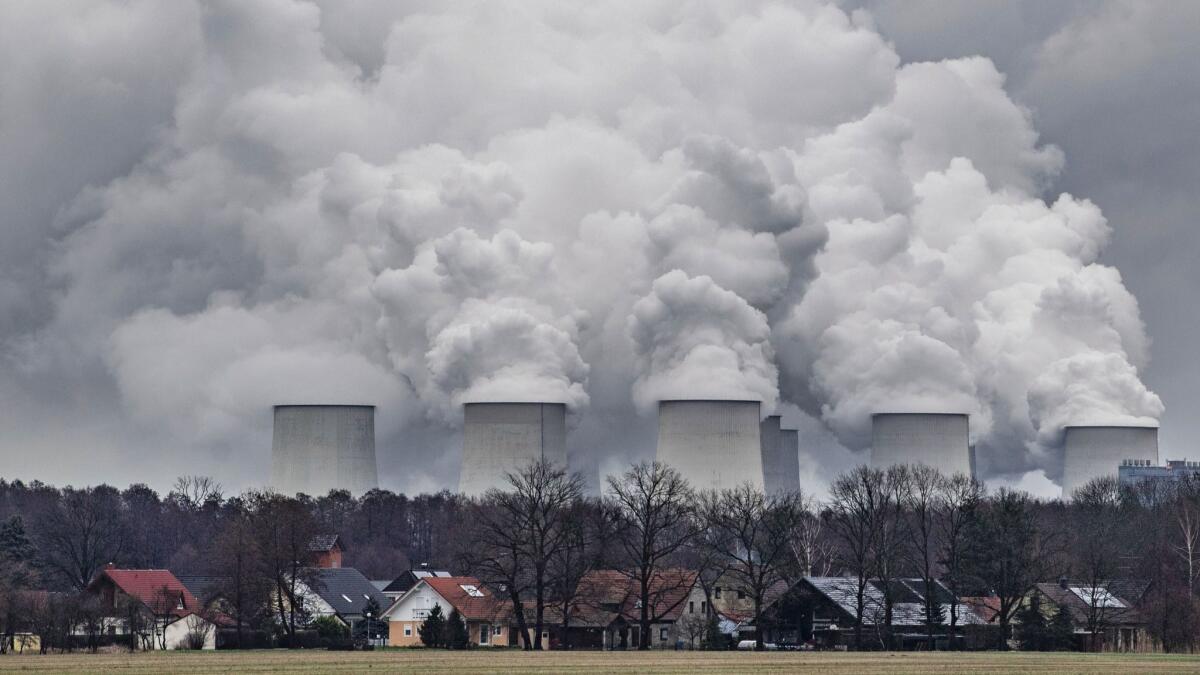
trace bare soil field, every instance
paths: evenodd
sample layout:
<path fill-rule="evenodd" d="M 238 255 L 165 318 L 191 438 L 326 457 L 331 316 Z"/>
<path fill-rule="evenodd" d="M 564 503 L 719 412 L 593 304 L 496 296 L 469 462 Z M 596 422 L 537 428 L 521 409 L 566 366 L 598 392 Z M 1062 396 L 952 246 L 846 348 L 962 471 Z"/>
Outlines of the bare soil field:
<path fill-rule="evenodd" d="M 352 672 L 489 673 L 648 673 L 817 672 L 826 675 L 872 672 L 887 673 L 1163 673 L 1200 673 L 1200 656 L 1123 654 L 945 653 L 892 653 L 608 652 L 563 652 L 529 653 L 508 650 L 457 652 L 413 650 L 346 652 L 267 650 L 242 652 L 33 655 L 0 656 L 0 672 L 87 673 L 303 673 Z"/>

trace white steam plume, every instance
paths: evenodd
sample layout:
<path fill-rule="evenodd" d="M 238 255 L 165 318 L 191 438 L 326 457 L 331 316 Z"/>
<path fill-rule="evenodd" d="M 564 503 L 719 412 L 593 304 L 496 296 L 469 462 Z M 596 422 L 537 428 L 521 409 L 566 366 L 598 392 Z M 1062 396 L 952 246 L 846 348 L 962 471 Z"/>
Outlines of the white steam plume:
<path fill-rule="evenodd" d="M 0 400 L 26 400 L 35 383 L 54 382 L 58 390 L 113 393 L 128 421 L 131 462 L 149 451 L 192 472 L 234 446 L 259 464 L 203 466 L 231 487 L 266 467 L 265 412 L 272 403 L 350 399 L 380 405 L 383 482 L 401 490 L 452 483 L 458 405 L 477 399 L 560 400 L 583 412 L 572 450 L 628 459 L 648 454 L 654 439 L 614 434 L 658 398 L 700 395 L 790 403 L 826 424 L 849 448 L 863 447 L 870 413 L 881 408 L 951 409 L 972 413 L 985 471 L 1009 473 L 1047 464 L 1057 428 L 1082 416 L 1153 419 L 1162 406 L 1137 378 L 1149 349 L 1135 301 L 1113 270 L 1096 262 L 1109 230 L 1095 205 L 1067 195 L 1043 199 L 1064 160 L 1056 148 L 1040 145 L 1029 114 L 1006 95 L 1003 76 L 981 57 L 904 65 L 867 15 L 816 2 L 675 3 L 649 1 L 565 8 L 559 2 L 370 4 L 270 0 L 263 2 L 94 3 L 88 12 L 41 7 L 33 24 L 77 38 L 21 51 L 31 65 L 3 81 L 18 112 L 0 140 L 38 137 L 30 119 L 53 125 L 48 138 L 103 137 L 97 154 L 52 145 L 46 153 L 0 152 L 24 174 L 23 157 L 69 157 L 70 173 L 42 167 L 48 204 L 35 224 L 42 243 L 30 254 L 7 252 L 0 280 L 0 317 L 46 314 L 37 325 L 5 337 L 15 375 L 0 374 Z M 36 312 L 8 280 L 31 278 L 55 291 Z M 36 92 L 44 79 L 80 95 L 69 107 Z M 92 133 L 56 131 L 71 124 L 78 110 L 95 110 Z M 169 27 L 165 45 L 128 32 L 129 25 Z M 148 64 L 144 53 L 172 54 Z"/>

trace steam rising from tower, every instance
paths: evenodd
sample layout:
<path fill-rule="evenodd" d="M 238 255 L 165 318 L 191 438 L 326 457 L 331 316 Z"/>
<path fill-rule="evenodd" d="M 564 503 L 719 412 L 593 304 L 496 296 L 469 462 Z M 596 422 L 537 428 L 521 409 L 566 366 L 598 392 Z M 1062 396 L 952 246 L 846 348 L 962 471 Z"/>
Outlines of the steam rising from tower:
<path fill-rule="evenodd" d="M 335 489 L 345 489 L 358 496 L 378 487 L 375 445 L 374 405 L 276 405 L 274 409 L 271 486 L 286 495 L 301 493 L 320 497 Z"/>
<path fill-rule="evenodd" d="M 464 404 L 463 454 L 458 491 L 469 496 L 478 496 L 492 488 L 507 489 L 511 487 L 506 476 L 540 459 L 566 469 L 566 405 L 561 403 L 478 402 Z"/>
<path fill-rule="evenodd" d="M 759 410 L 760 402 L 744 400 L 674 400 L 660 402 L 657 460 L 678 470 L 695 490 L 726 489 L 749 483 L 761 491 L 764 486 Z"/>

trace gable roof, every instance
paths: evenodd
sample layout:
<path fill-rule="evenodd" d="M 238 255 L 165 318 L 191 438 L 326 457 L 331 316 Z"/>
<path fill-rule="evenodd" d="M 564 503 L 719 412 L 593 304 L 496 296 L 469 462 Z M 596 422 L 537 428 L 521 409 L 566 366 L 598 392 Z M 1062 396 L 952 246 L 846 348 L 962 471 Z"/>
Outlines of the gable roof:
<path fill-rule="evenodd" d="M 640 585 L 637 580 L 620 570 L 591 570 L 581 579 L 576 593 L 577 599 L 572 611 L 572 625 L 599 627 L 606 626 L 619 617 L 631 622 L 640 618 Z M 658 571 L 650 582 L 651 613 L 663 622 L 677 620 L 684 610 L 685 602 L 698 580 L 698 572 L 675 568 Z"/>
<path fill-rule="evenodd" d="M 891 580 L 893 626 L 925 626 L 924 611 L 924 581 L 916 578 Z M 826 598 L 852 619 L 856 614 L 858 580 L 854 577 L 805 577 L 801 581 Z M 875 625 L 885 620 L 885 601 L 883 585 L 880 580 L 869 580 L 864 591 L 863 614 L 863 625 Z M 985 623 L 969 606 L 957 600 L 939 580 L 933 588 L 940 603 L 944 622 L 949 624 L 951 603 L 957 604 L 958 625 Z"/>
<path fill-rule="evenodd" d="M 344 567 L 340 568 L 320 568 L 312 570 L 314 576 L 310 589 L 332 607 L 339 616 L 364 614 L 369 599 L 374 598 L 380 608 L 381 613 L 389 605 L 389 599 L 381 592 L 357 569 Z"/>
<path fill-rule="evenodd" d="M 127 595 L 141 603 L 157 615 L 171 614 L 181 617 L 200 611 L 202 606 L 195 596 L 169 571 L 160 569 L 140 570 L 104 569 L 88 586 L 89 591 L 93 590 L 105 579 L 109 580 L 118 588 Z"/>
<path fill-rule="evenodd" d="M 346 549 L 338 534 L 320 534 L 312 537 L 308 545 L 309 552 L 327 552 L 333 550 L 335 546 L 345 551 Z"/>
<path fill-rule="evenodd" d="M 428 576 L 423 578 L 410 592 L 422 584 L 427 585 L 457 610 L 468 621 L 492 621 L 508 616 L 508 606 L 501 601 L 476 578 L 468 576 L 453 577 Z M 473 588 L 474 592 L 469 591 L 468 588 Z"/>
<path fill-rule="evenodd" d="M 228 577 L 200 575 L 181 575 L 177 577 L 181 584 L 189 590 L 200 602 L 207 603 L 220 595 L 222 586 L 229 581 Z"/>
<path fill-rule="evenodd" d="M 417 582 L 424 578 L 431 577 L 449 577 L 453 576 L 450 572 L 442 570 L 417 569 L 404 571 L 381 590 L 387 593 L 401 593 L 406 592 L 416 585 Z"/>
<path fill-rule="evenodd" d="M 1078 625 L 1087 624 L 1093 602 L 1101 609 L 1092 616 L 1108 624 L 1142 624 L 1144 620 L 1136 608 L 1135 602 L 1117 594 L 1118 587 L 1127 592 L 1136 592 L 1138 601 L 1145 590 L 1146 586 L 1135 582 L 1114 582 L 1097 586 L 1094 591 L 1089 584 L 1067 582 L 1065 589 L 1061 583 L 1040 583 L 1036 585 L 1037 591 L 1055 606 L 1066 606 L 1073 620 Z"/>

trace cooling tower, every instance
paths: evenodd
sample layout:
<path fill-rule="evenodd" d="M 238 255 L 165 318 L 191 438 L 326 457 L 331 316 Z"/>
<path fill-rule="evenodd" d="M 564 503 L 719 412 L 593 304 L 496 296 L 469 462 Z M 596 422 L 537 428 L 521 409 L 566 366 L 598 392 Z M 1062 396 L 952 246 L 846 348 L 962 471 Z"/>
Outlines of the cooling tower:
<path fill-rule="evenodd" d="M 782 470 L 781 487 L 784 492 L 793 493 L 799 493 L 801 489 L 799 477 L 799 446 L 797 430 L 783 429 L 780 436 L 780 441 L 782 456 L 781 464 Z"/>
<path fill-rule="evenodd" d="M 567 464 L 566 441 L 566 405 L 561 403 L 533 403 L 482 402 L 464 404 L 464 431 L 462 465 L 460 473 L 459 492 L 471 496 L 481 495 L 490 488 L 507 489 L 511 487 L 505 476 L 537 460 L 545 460 L 566 469 Z"/>
<path fill-rule="evenodd" d="M 780 416 L 774 415 L 764 419 L 760 425 L 761 458 L 763 466 L 763 481 L 765 492 L 770 495 L 778 495 L 797 491 L 799 487 L 798 435 L 795 430 L 780 430 Z"/>
<path fill-rule="evenodd" d="M 759 490 L 763 489 L 763 470 L 758 401 L 732 400 L 675 400 L 659 402 L 659 429 L 656 460 L 675 468 L 696 490 L 723 489 L 735 487 L 748 482 Z"/>
<path fill-rule="evenodd" d="M 323 496 L 333 489 L 345 489 L 358 496 L 378 486 L 375 449 L 374 406 L 364 405 L 279 405 L 274 407 L 271 487 L 290 496 L 300 492 L 315 496 Z"/>
<path fill-rule="evenodd" d="M 897 464 L 926 465 L 937 469 L 947 476 L 959 473 L 973 476 L 973 469 L 969 447 L 968 416 L 964 414 L 932 413 L 877 413 L 872 416 L 872 443 L 871 466 L 875 468 L 885 468 Z"/>
<path fill-rule="evenodd" d="M 1069 499 L 1077 488 L 1100 476 L 1117 476 L 1121 460 L 1130 459 L 1150 460 L 1153 466 L 1158 464 L 1158 428 L 1145 426 L 1067 426 L 1065 430 L 1063 481 L 1063 498 Z"/>

